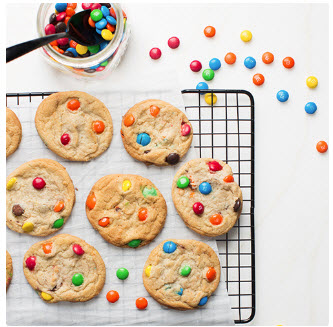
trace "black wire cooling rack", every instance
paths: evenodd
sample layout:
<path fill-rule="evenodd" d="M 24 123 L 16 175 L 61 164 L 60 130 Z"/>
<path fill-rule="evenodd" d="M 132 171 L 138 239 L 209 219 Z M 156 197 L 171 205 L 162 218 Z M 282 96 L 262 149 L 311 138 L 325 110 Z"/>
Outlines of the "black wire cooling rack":
<path fill-rule="evenodd" d="M 193 127 L 194 135 L 194 145 L 198 150 L 201 157 L 208 157 L 221 159 L 230 165 L 234 173 L 235 180 L 242 189 L 243 197 L 243 209 L 240 218 L 232 229 L 225 235 L 216 238 L 218 246 L 222 267 L 234 315 L 235 323 L 248 323 L 254 318 L 255 312 L 255 248 L 254 225 L 254 116 L 254 100 L 252 94 L 243 90 L 225 90 L 215 89 L 204 92 L 192 89 L 182 90 L 184 96 L 186 113 Z M 212 104 L 214 99 L 216 96 L 216 103 Z"/>
<path fill-rule="evenodd" d="M 235 180 L 242 189 L 243 197 L 243 209 L 240 218 L 228 234 L 216 238 L 226 284 L 231 302 L 232 310 L 235 315 L 235 323 L 248 323 L 254 318 L 255 312 L 255 248 L 254 225 L 254 100 L 252 94 L 243 90 L 222 90 L 216 89 L 203 92 L 192 89 L 182 90 L 186 104 L 185 109 L 194 131 L 194 145 L 199 151 L 200 157 L 209 157 L 221 159 L 230 165 L 234 173 Z M 35 96 L 43 98 L 55 92 L 35 92 L 31 93 L 6 93 L 6 105 L 8 98 L 16 98 L 16 104 L 20 105 L 20 98 L 29 98 L 30 103 Z M 205 97 L 213 103 L 214 95 L 218 98 L 214 105 L 206 104 Z"/>

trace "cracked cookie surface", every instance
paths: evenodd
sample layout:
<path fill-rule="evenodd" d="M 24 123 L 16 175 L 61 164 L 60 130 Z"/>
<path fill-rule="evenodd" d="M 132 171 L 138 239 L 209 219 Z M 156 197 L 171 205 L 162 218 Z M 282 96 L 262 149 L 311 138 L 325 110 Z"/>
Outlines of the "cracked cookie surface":
<path fill-rule="evenodd" d="M 22 135 L 22 129 L 21 124 L 18 118 L 14 112 L 8 108 L 6 108 L 6 157 L 7 157 L 14 153 L 18 147 L 21 141 Z"/>
<path fill-rule="evenodd" d="M 6 249 L 6 290 L 7 290 L 11 282 L 13 274 L 13 270 L 12 259 L 8 251 Z"/>

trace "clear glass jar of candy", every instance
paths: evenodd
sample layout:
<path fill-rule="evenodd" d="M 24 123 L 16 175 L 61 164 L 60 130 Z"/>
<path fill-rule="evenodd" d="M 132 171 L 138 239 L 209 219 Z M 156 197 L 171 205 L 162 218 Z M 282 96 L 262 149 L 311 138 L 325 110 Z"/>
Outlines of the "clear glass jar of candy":
<path fill-rule="evenodd" d="M 126 50 L 130 34 L 130 27 L 127 21 L 127 16 L 119 4 L 101 3 L 42 3 L 39 8 L 37 18 L 37 30 L 40 37 L 51 34 L 64 32 L 69 18 L 76 13 L 82 10 L 91 9 L 92 14 L 89 20 L 89 25 L 96 28 L 96 32 L 100 33 L 105 41 L 99 45 L 90 47 L 85 47 L 69 39 L 60 39 L 49 44 L 41 48 L 41 53 L 50 65 L 61 71 L 75 76 L 81 79 L 102 79 L 117 68 Z"/>

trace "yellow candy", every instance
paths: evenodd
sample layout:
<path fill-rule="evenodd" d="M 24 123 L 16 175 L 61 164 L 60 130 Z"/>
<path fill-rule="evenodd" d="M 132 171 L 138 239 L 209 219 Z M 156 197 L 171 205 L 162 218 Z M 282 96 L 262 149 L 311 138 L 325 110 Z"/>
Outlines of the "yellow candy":
<path fill-rule="evenodd" d="M 53 299 L 53 298 L 50 294 L 43 292 L 41 292 L 41 295 L 44 300 L 49 301 Z"/>
<path fill-rule="evenodd" d="M 10 179 L 9 180 L 6 186 L 7 190 L 9 190 L 13 187 L 16 182 L 17 179 L 14 177 Z"/>
<path fill-rule="evenodd" d="M 23 224 L 22 229 L 24 232 L 30 232 L 32 231 L 34 227 L 33 223 L 29 222 L 27 222 Z"/>
<path fill-rule="evenodd" d="M 128 180 L 124 180 L 122 184 L 122 187 L 123 191 L 128 191 L 131 187 L 131 182 Z"/>
<path fill-rule="evenodd" d="M 241 40 L 245 42 L 249 42 L 252 38 L 252 33 L 250 31 L 246 30 L 244 30 L 240 35 Z"/>
<path fill-rule="evenodd" d="M 316 88 L 318 84 L 318 80 L 315 76 L 311 76 L 307 78 L 306 83 L 309 88 Z"/>
<path fill-rule="evenodd" d="M 111 31 L 107 29 L 103 29 L 101 33 L 102 38 L 108 41 L 112 40 L 112 39 L 114 36 Z"/>
<path fill-rule="evenodd" d="M 208 105 L 209 105 L 213 104 L 211 103 L 212 99 L 212 94 L 210 93 L 206 93 L 205 96 L 205 100 Z M 217 101 L 217 97 L 214 93 L 213 95 L 213 103 L 214 105 Z"/>
<path fill-rule="evenodd" d="M 84 45 L 77 44 L 76 49 L 76 50 L 78 54 L 83 55 L 87 53 L 88 49 L 88 47 L 86 46 L 82 46 Z"/>
<path fill-rule="evenodd" d="M 147 277 L 150 277 L 152 266 L 150 265 L 145 269 L 145 273 Z"/>

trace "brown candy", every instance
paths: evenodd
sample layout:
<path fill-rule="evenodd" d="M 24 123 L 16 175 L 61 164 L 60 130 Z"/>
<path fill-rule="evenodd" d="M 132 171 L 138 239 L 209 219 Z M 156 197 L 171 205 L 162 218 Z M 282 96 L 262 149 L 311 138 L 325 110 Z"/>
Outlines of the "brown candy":
<path fill-rule="evenodd" d="M 16 216 L 20 216 L 24 213 L 24 209 L 19 205 L 17 204 L 13 206 L 12 209 L 12 213 Z"/>
<path fill-rule="evenodd" d="M 58 22 L 55 26 L 56 33 L 58 33 L 65 32 L 67 28 L 66 24 L 63 22 Z"/>
<path fill-rule="evenodd" d="M 239 198 L 235 201 L 234 208 L 233 207 L 235 213 L 236 212 L 239 210 L 239 209 L 241 205 L 241 202 Z"/>
<path fill-rule="evenodd" d="M 170 165 L 174 165 L 178 163 L 180 158 L 178 154 L 176 153 L 170 153 L 166 158 L 166 162 L 170 164 Z"/>

